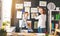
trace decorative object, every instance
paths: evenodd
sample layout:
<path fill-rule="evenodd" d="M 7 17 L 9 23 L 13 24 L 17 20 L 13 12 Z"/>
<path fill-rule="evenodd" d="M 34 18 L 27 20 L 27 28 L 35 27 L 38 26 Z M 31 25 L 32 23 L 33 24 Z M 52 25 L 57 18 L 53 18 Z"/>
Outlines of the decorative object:
<path fill-rule="evenodd" d="M 47 2 L 48 1 L 39 1 L 39 6 L 45 6 L 46 8 Z"/>
<path fill-rule="evenodd" d="M 38 13 L 31 13 L 31 17 L 32 19 L 38 16 Z"/>
<path fill-rule="evenodd" d="M 24 1 L 24 7 L 31 7 L 31 2 L 29 1 Z"/>
<path fill-rule="evenodd" d="M 31 12 L 38 12 L 38 9 L 36 8 L 31 8 Z"/>
<path fill-rule="evenodd" d="M 17 13 L 16 18 L 21 19 L 22 19 L 22 11 L 17 11 Z"/>
<path fill-rule="evenodd" d="M 51 3 L 48 3 L 47 7 L 49 10 L 53 10 L 57 7 L 56 6 L 53 2 L 49 2 Z"/>
<path fill-rule="evenodd" d="M 23 9 L 23 4 L 16 4 L 16 9 Z"/>
<path fill-rule="evenodd" d="M 34 29 L 35 29 L 39 28 L 37 27 L 38 25 L 38 21 L 35 21 L 34 24 Z"/>

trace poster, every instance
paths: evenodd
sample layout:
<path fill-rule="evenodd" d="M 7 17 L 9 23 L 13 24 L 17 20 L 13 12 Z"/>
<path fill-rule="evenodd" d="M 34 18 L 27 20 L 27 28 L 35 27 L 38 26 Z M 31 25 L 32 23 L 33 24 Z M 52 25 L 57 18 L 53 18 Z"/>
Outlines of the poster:
<path fill-rule="evenodd" d="M 32 28 L 32 24 L 31 21 L 27 21 L 27 26 L 28 28 Z"/>
<path fill-rule="evenodd" d="M 22 22 L 24 21 L 20 20 L 19 21 L 19 27 L 22 27 Z"/>
<path fill-rule="evenodd" d="M 31 8 L 31 12 L 38 12 L 38 9 L 36 8 Z"/>
<path fill-rule="evenodd" d="M 35 21 L 34 24 L 34 29 L 35 29 L 39 28 L 37 27 L 38 25 L 38 21 Z"/>
<path fill-rule="evenodd" d="M 39 1 L 39 6 L 45 6 L 46 8 L 47 2 L 48 1 Z"/>
<path fill-rule="evenodd" d="M 24 1 L 24 7 L 31 7 L 31 2 L 29 1 Z"/>
<path fill-rule="evenodd" d="M 22 17 L 22 11 L 17 11 L 17 15 L 16 18 L 21 19 Z"/>
<path fill-rule="evenodd" d="M 32 19 L 38 16 L 38 13 L 31 13 L 31 17 Z"/>
<path fill-rule="evenodd" d="M 25 7 L 25 12 L 31 13 L 30 12 L 30 7 Z"/>
<path fill-rule="evenodd" d="M 30 14 L 29 12 L 27 16 L 24 16 L 27 14 L 23 14 L 23 18 L 28 19 L 30 19 Z"/>
<path fill-rule="evenodd" d="M 23 4 L 16 4 L 16 9 L 23 9 Z"/>

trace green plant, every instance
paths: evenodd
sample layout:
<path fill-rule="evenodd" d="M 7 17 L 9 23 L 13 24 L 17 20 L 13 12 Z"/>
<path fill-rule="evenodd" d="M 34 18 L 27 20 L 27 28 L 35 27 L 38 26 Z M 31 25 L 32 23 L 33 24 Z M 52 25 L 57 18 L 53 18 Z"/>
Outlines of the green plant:
<path fill-rule="evenodd" d="M 3 29 L 1 29 L 0 32 L 0 36 L 7 36 L 7 32 Z"/>

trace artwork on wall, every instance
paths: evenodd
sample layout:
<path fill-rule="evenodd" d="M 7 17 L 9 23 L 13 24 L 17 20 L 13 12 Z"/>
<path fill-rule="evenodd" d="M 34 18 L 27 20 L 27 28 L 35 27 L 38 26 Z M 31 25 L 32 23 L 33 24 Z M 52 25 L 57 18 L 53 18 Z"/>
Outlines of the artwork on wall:
<path fill-rule="evenodd" d="M 37 29 L 38 27 L 38 21 L 35 21 L 34 24 L 34 29 Z"/>
<path fill-rule="evenodd" d="M 38 9 L 36 8 L 31 8 L 31 12 L 38 12 Z"/>
<path fill-rule="evenodd" d="M 30 7 L 25 7 L 25 12 L 31 13 L 30 12 Z"/>
<path fill-rule="evenodd" d="M 28 13 L 27 17 L 26 15 L 25 17 L 26 13 L 24 14 L 23 12 L 23 18 L 28 19 L 30 19 L 30 13 Z"/>
<path fill-rule="evenodd" d="M 22 11 L 17 11 L 17 13 L 16 18 L 21 19 L 22 17 Z"/>
<path fill-rule="evenodd" d="M 31 7 L 31 2 L 29 1 L 24 1 L 24 7 Z"/>
<path fill-rule="evenodd" d="M 31 21 L 27 21 L 27 26 L 28 28 L 32 28 L 32 22 Z"/>
<path fill-rule="evenodd" d="M 23 27 L 22 24 L 23 20 L 19 20 L 19 27 Z"/>
<path fill-rule="evenodd" d="M 16 9 L 23 9 L 23 4 L 16 4 Z"/>
<path fill-rule="evenodd" d="M 31 13 L 31 18 L 34 18 L 38 16 L 38 13 Z"/>
<path fill-rule="evenodd" d="M 48 1 L 39 1 L 39 6 L 45 6 L 46 8 L 47 2 Z"/>
<path fill-rule="evenodd" d="M 30 19 L 30 7 L 25 7 L 25 12 L 28 12 L 28 18 L 26 19 Z"/>

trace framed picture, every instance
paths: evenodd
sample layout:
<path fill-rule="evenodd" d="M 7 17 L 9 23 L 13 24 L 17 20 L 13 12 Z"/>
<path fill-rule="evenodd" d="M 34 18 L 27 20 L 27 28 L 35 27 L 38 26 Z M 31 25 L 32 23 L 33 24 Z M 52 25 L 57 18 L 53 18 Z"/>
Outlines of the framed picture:
<path fill-rule="evenodd" d="M 27 21 L 27 26 L 28 28 L 32 28 L 32 22 L 31 21 Z"/>
<path fill-rule="evenodd" d="M 25 12 L 31 13 L 30 12 L 30 7 L 25 7 Z"/>
<path fill-rule="evenodd" d="M 38 13 L 31 13 L 31 18 L 34 18 L 38 16 Z"/>
<path fill-rule="evenodd" d="M 39 6 L 45 6 L 46 8 L 47 2 L 48 1 L 39 1 Z"/>
<path fill-rule="evenodd" d="M 16 4 L 16 9 L 23 9 L 23 4 Z"/>
<path fill-rule="evenodd" d="M 17 13 L 16 18 L 21 19 L 22 19 L 22 11 L 17 11 Z"/>
<path fill-rule="evenodd" d="M 22 24 L 23 20 L 19 20 L 19 26 L 20 28 L 23 27 Z"/>
<path fill-rule="evenodd" d="M 31 12 L 38 12 L 38 9 L 36 8 L 31 8 Z"/>
<path fill-rule="evenodd" d="M 24 1 L 24 7 L 31 7 L 31 2 L 29 1 Z"/>
<path fill-rule="evenodd" d="M 24 11 L 23 16 L 23 18 L 28 19 L 30 19 L 30 13 L 28 13 L 28 16 Z M 26 15 L 27 15 L 27 16 L 26 17 Z"/>
<path fill-rule="evenodd" d="M 35 21 L 34 24 L 34 29 L 37 29 L 38 27 L 38 21 Z"/>

